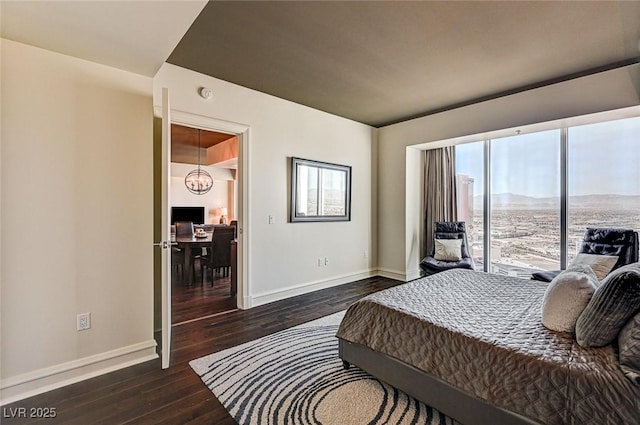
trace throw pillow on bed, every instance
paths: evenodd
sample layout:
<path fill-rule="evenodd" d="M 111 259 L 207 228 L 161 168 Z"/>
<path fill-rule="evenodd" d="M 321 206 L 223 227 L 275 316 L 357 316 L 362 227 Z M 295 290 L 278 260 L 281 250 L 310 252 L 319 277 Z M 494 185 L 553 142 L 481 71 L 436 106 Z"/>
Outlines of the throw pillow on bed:
<path fill-rule="evenodd" d="M 436 260 L 447 261 L 461 261 L 461 249 L 462 239 L 435 239 L 435 250 L 434 257 Z"/>
<path fill-rule="evenodd" d="M 614 267 L 618 260 L 618 256 L 608 255 L 589 254 L 585 253 L 579 253 L 572 262 L 570 266 L 577 265 L 589 265 L 593 270 L 599 281 L 603 280 Z"/>
<path fill-rule="evenodd" d="M 609 344 L 615 340 L 621 329 L 633 315 L 640 311 L 640 262 L 621 267 L 610 273 L 596 290 L 588 304 L 576 322 L 576 340 L 582 347 L 597 347 Z"/>
<path fill-rule="evenodd" d="M 564 332 L 574 332 L 577 319 L 589 302 L 598 285 L 598 279 L 589 265 L 575 265 L 568 268 L 553 279 L 547 288 L 543 298 L 542 309 L 542 322 L 544 326 L 552 330 Z"/>
<path fill-rule="evenodd" d="M 618 337 L 619 355 L 619 360 L 620 366 L 626 376 L 640 386 L 640 312 L 628 321 L 626 325 L 622 329 Z"/>

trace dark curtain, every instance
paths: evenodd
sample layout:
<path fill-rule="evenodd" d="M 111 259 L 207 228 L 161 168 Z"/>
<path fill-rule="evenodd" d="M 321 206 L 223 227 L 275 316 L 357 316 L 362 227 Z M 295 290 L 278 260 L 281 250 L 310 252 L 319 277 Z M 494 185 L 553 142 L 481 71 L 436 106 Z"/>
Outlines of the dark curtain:
<path fill-rule="evenodd" d="M 423 245 L 425 250 L 423 256 L 432 254 L 434 250 L 433 233 L 436 221 L 457 221 L 456 183 L 455 170 L 455 148 L 451 146 L 449 147 L 440 148 L 425 151 L 424 172 L 424 188 L 425 192 L 424 196 L 425 240 Z"/>

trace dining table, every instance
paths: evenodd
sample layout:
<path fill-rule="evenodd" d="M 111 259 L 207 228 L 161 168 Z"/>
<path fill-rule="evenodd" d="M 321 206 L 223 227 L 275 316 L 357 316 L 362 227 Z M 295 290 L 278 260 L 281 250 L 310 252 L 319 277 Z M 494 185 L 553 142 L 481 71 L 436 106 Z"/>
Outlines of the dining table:
<path fill-rule="evenodd" d="M 183 235 L 177 236 L 174 234 L 171 235 L 171 239 L 172 245 L 184 250 L 184 269 L 186 272 L 186 281 L 189 286 L 193 283 L 194 276 L 193 275 L 193 261 L 192 250 L 200 250 L 204 247 L 211 247 L 213 232 L 211 231 L 206 231 L 203 236 L 195 235 L 188 236 Z"/>

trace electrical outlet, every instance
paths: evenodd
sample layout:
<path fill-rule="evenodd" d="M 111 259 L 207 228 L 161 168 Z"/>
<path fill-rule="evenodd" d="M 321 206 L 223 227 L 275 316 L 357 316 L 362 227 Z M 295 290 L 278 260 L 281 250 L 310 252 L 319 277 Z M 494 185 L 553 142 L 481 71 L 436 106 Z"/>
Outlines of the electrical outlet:
<path fill-rule="evenodd" d="M 91 328 L 91 317 L 90 313 L 82 313 L 77 315 L 77 331 L 79 331 L 86 330 Z"/>
<path fill-rule="evenodd" d="M 318 267 L 322 267 L 323 265 L 323 260 L 322 258 L 318 258 L 317 261 L 317 263 Z"/>

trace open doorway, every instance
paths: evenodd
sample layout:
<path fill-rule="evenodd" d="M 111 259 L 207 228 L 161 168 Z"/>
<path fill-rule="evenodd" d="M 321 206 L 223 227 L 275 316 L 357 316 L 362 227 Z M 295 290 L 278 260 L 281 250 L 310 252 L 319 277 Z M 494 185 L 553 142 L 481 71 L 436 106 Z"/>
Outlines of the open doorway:
<path fill-rule="evenodd" d="M 237 283 L 236 307 L 241 309 L 250 308 L 249 283 L 246 277 L 249 266 L 248 250 L 250 233 L 244 226 L 248 221 L 249 162 L 250 126 L 187 112 L 170 109 L 168 89 L 163 88 L 162 97 L 162 105 L 154 108 L 155 117 L 154 122 L 154 244 L 162 249 L 154 249 L 154 326 L 156 331 L 156 338 L 162 354 L 162 368 L 170 367 L 171 339 L 173 327 L 171 318 L 172 304 L 172 276 L 170 252 L 172 248 L 170 230 L 170 211 L 172 203 L 170 199 L 171 169 L 171 123 L 198 129 L 228 134 L 237 136 L 238 144 L 237 165 L 234 208 L 233 215 L 238 219 L 236 231 L 237 242 L 235 246 L 237 257 L 236 273 L 231 272 L 231 279 Z M 202 318 L 213 314 L 210 308 Z M 196 317 L 190 321 L 200 320 Z"/>
<path fill-rule="evenodd" d="M 172 232 L 176 230 L 175 223 L 179 221 L 193 222 L 194 231 L 201 231 L 209 237 L 198 238 L 194 236 L 193 243 L 180 237 L 181 244 L 174 248 L 172 259 L 171 324 L 177 326 L 237 309 L 237 291 L 234 287 L 237 270 L 237 251 L 230 249 L 216 253 L 216 260 L 220 267 L 211 267 L 214 246 L 219 240 L 212 240 L 216 229 L 219 235 L 229 227 L 237 228 L 238 194 L 238 135 L 172 123 L 171 128 L 171 177 L 170 188 Z M 185 177 L 196 168 L 209 174 L 214 184 L 205 193 L 195 193 L 185 185 Z"/>

